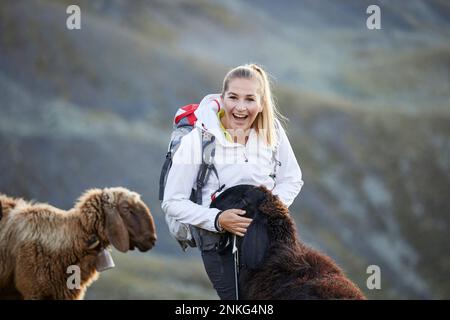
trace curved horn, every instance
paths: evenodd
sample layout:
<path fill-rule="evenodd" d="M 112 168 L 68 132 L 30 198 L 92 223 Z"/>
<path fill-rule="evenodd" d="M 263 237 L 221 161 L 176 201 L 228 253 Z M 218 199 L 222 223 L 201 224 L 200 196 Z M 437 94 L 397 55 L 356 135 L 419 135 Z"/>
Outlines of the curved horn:
<path fill-rule="evenodd" d="M 100 241 L 96 235 L 91 235 L 93 236 L 90 236 L 87 242 L 88 248 L 88 250 L 91 250 L 96 248 L 100 243 Z"/>
<path fill-rule="evenodd" d="M 127 229 L 118 209 L 117 209 L 113 192 L 104 191 L 102 195 L 103 208 L 105 215 L 105 224 L 106 234 L 108 239 L 115 248 L 121 252 L 126 252 L 129 248 L 129 234 Z"/>

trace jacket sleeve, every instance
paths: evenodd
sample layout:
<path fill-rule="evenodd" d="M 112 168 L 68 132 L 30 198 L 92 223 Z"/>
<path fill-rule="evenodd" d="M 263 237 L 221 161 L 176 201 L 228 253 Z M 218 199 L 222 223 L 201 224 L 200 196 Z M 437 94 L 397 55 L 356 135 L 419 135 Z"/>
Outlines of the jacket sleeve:
<path fill-rule="evenodd" d="M 197 204 L 189 200 L 192 189 L 195 184 L 198 172 L 201 162 L 201 141 L 198 129 L 195 129 L 181 139 L 180 145 L 174 156 L 172 166 L 169 171 L 166 183 L 162 205 L 162 209 L 167 215 L 181 223 L 190 224 L 210 231 L 217 232 L 214 222 L 216 216 L 220 210 L 215 208 L 208 208 Z"/>
<path fill-rule="evenodd" d="M 292 203 L 300 191 L 304 183 L 302 179 L 302 173 L 296 158 L 284 129 L 279 125 L 279 135 L 278 160 L 282 163 L 278 168 L 276 176 L 276 185 L 272 192 L 275 194 L 289 207 Z"/>

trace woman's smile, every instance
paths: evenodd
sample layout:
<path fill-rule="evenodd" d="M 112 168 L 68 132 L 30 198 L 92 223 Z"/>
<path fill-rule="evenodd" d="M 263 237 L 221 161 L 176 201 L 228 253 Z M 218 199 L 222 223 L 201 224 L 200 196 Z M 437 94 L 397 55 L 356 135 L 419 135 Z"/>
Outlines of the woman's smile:
<path fill-rule="evenodd" d="M 247 115 L 233 113 L 234 118 L 237 120 L 242 120 L 247 118 L 249 116 Z"/>

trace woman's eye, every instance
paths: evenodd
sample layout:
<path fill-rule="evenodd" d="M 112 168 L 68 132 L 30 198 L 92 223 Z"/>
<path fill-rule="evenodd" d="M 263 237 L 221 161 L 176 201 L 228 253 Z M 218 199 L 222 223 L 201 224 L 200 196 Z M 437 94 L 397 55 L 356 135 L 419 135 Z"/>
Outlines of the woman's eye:
<path fill-rule="evenodd" d="M 247 101 L 251 101 L 251 102 L 255 100 L 252 98 L 247 98 Z"/>
<path fill-rule="evenodd" d="M 236 100 L 237 98 L 233 96 L 229 98 L 232 100 Z"/>

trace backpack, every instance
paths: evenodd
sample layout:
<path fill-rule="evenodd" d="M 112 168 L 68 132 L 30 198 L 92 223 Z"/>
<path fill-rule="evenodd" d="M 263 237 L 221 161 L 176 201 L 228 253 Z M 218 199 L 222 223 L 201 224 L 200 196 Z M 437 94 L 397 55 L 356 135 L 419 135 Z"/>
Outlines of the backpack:
<path fill-rule="evenodd" d="M 199 104 L 189 104 L 178 109 L 173 120 L 173 129 L 168 147 L 165 160 L 160 174 L 159 187 L 159 200 L 162 201 L 164 197 L 164 191 L 168 174 L 172 165 L 173 157 L 179 146 L 182 138 L 193 130 L 198 120 L 195 111 L 199 108 Z M 197 204 L 202 205 L 202 191 L 212 172 L 219 182 L 218 189 L 212 194 L 212 201 L 216 194 L 224 189 L 225 185 L 221 185 L 217 170 L 214 165 L 215 147 L 215 136 L 207 131 L 201 130 L 202 160 L 197 176 L 195 186 L 192 190 L 190 200 Z M 180 222 L 166 215 L 166 221 L 169 226 L 169 230 L 171 234 L 178 242 L 184 252 L 188 246 L 192 247 L 196 247 L 198 241 L 200 247 L 202 246 L 200 233 L 204 233 L 204 231 L 189 225 Z M 276 157 L 278 146 L 278 142 L 272 153 L 272 157 L 274 166 L 270 176 L 275 182 L 277 167 L 282 164 Z M 220 110 L 220 104 L 215 98 L 213 101 L 217 104 L 218 110 Z M 276 123 L 277 127 L 280 124 Z M 277 129 L 277 136 L 279 134 Z"/>
<path fill-rule="evenodd" d="M 179 146 L 182 138 L 193 130 L 198 120 L 194 112 L 199 108 L 199 104 L 190 104 L 179 108 L 175 115 L 173 123 L 173 129 L 168 147 L 165 160 L 161 171 L 159 183 L 159 200 L 162 201 L 164 197 L 164 191 L 168 174 L 172 165 L 173 157 Z M 212 172 L 215 174 L 218 180 L 218 174 L 213 162 L 215 154 L 215 136 L 202 129 L 201 133 L 202 149 L 202 162 L 198 172 L 195 186 L 192 190 L 190 200 L 200 205 L 202 204 L 202 190 Z M 166 221 L 169 225 L 170 234 L 178 241 L 184 252 L 188 246 L 193 247 L 197 246 L 193 236 L 194 230 L 188 225 L 175 221 L 168 222 L 167 219 L 172 219 L 166 216 Z M 215 193 L 219 192 L 226 186 L 219 183 L 219 187 Z M 217 104 L 219 110 L 220 106 L 218 101 L 214 100 Z"/>

